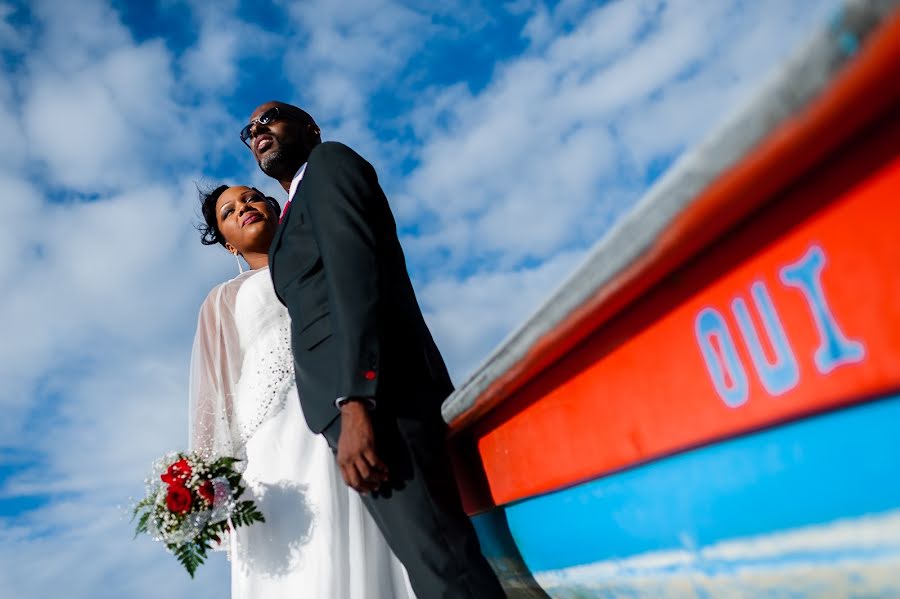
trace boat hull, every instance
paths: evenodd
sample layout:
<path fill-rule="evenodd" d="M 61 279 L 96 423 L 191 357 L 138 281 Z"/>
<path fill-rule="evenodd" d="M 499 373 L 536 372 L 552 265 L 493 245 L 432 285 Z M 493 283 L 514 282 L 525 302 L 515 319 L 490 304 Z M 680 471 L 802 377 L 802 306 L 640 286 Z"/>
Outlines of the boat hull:
<path fill-rule="evenodd" d="M 900 10 L 888 0 L 858 0 L 847 5 L 859 37 L 837 29 L 791 68 L 768 95 L 790 97 L 804 86 L 794 82 L 826 56 L 832 78 L 735 161 L 698 186 L 696 172 L 729 148 L 730 135 L 740 130 L 740 118 L 683 163 L 599 247 L 570 281 L 443 406 L 453 431 L 453 455 L 463 498 L 487 554 L 512 597 L 879 597 L 900 597 L 900 76 Z M 748 128 L 769 115 L 766 93 L 760 109 L 746 114 Z M 854 53 L 840 69 L 832 64 L 845 45 Z"/>

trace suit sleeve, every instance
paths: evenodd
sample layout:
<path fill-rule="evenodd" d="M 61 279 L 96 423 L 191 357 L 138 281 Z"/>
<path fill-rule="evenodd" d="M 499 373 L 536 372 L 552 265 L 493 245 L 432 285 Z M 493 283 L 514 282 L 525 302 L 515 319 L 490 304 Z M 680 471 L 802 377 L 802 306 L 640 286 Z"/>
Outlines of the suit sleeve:
<path fill-rule="evenodd" d="M 316 148 L 302 185 L 310 185 L 309 193 L 305 194 L 311 225 L 323 262 L 332 326 L 338 347 L 338 353 L 335 398 L 375 398 L 377 389 L 380 345 L 378 332 L 377 311 L 379 292 L 379 272 L 377 256 L 377 218 L 381 203 L 386 202 L 373 168 L 350 148 L 334 142 L 327 142 Z"/>

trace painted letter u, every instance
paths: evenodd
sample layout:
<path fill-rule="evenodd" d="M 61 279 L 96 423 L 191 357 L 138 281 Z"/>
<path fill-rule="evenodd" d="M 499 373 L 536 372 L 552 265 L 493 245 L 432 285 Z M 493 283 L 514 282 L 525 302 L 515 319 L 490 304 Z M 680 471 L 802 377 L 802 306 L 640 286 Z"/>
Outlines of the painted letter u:
<path fill-rule="evenodd" d="M 759 336 L 750 316 L 746 302 L 741 298 L 735 298 L 732 303 L 732 309 L 758 375 L 763 386 L 770 395 L 778 396 L 795 387 L 799 381 L 799 370 L 797 362 L 779 318 L 774 308 L 765 284 L 757 280 L 751 287 L 751 293 L 766 334 L 774 353 L 774 361 L 770 363 L 766 355 Z"/>

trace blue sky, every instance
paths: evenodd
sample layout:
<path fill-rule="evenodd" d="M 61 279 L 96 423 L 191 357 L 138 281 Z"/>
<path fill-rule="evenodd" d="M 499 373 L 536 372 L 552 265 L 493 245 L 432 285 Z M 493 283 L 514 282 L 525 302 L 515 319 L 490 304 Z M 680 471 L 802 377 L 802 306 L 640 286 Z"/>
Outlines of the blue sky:
<path fill-rule="evenodd" d="M 214 558 L 192 583 L 163 549 L 144 539 L 133 541 L 123 507 L 138 493 L 151 460 L 186 443 L 187 364 L 199 305 L 211 286 L 234 275 L 235 262 L 223 249 L 199 244 L 195 182 L 251 183 L 282 199 L 283 191 L 260 173 L 237 134 L 256 104 L 276 98 L 303 106 L 319 120 L 325 138 L 347 142 L 374 163 L 398 220 L 411 272 L 428 321 L 458 383 L 564 279 L 589 249 L 674 160 L 753 93 L 763 79 L 834 12 L 838 0 L 780 0 L 701 2 L 686 0 L 441 2 L 380 0 L 237 2 L 89 0 L 0 1 L 0 132 L 0 175 L 4 212 L 0 245 L 0 381 L 0 595 L 14 597 L 221 597 L 228 594 L 228 564 Z"/>

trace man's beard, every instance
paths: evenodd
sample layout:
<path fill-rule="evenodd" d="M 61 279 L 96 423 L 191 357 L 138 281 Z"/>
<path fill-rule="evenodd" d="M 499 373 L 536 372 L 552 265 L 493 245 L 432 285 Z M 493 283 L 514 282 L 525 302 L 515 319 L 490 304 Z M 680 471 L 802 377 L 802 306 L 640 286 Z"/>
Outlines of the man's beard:
<path fill-rule="evenodd" d="M 295 142 L 282 145 L 280 145 L 268 152 L 258 161 L 258 165 L 265 174 L 278 180 L 292 179 L 300 167 L 306 160 L 309 152 L 304 144 Z"/>
<path fill-rule="evenodd" d="M 277 179 L 284 175 L 289 168 L 290 157 L 289 153 L 285 152 L 281 149 L 277 149 L 271 151 L 266 154 L 258 161 L 258 165 L 265 174 L 269 176 Z"/>

